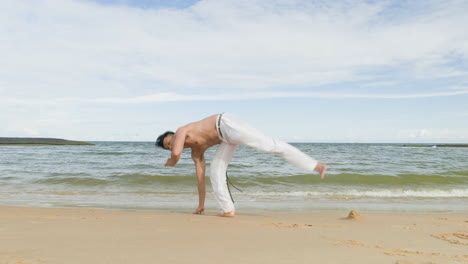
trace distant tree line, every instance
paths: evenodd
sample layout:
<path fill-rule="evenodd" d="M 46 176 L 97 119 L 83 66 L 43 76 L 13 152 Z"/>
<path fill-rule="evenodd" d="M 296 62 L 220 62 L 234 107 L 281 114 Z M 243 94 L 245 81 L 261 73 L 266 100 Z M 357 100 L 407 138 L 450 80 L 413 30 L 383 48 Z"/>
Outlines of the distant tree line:
<path fill-rule="evenodd" d="M 0 137 L 0 145 L 93 145 L 93 144 L 86 142 L 80 141 L 76 141 L 54 138 L 28 138 L 18 137 L 20 138 L 12 137 Z"/>

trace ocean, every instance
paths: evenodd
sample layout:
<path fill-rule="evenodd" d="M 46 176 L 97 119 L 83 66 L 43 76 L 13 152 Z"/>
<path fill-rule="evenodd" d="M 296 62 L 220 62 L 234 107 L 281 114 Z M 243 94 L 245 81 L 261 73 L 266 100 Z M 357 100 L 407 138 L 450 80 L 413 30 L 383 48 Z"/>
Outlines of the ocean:
<path fill-rule="evenodd" d="M 406 147 L 401 144 L 359 144 L 293 143 L 299 149 L 329 166 L 327 177 L 322 181 L 317 174 L 307 174 L 278 157 L 241 146 L 236 152 L 228 168 L 229 180 L 242 191 L 230 187 L 237 211 L 289 211 L 342 210 L 449 212 L 468 212 L 468 148 L 434 147 Z M 170 152 L 155 147 L 153 142 L 94 142 L 92 146 L 0 146 L 0 205 L 43 207 L 77 207 L 115 209 L 193 211 L 198 205 L 197 185 L 194 168 L 189 149 L 185 150 L 179 163 L 174 167 L 163 167 Z M 207 210 L 217 210 L 209 181 L 209 165 L 216 146 L 206 152 L 207 168 Z"/>

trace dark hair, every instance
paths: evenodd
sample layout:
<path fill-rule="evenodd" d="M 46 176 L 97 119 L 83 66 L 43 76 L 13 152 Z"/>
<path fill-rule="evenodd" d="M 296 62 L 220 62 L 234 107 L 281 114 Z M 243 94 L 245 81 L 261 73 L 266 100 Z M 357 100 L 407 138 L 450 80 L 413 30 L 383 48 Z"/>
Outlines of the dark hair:
<path fill-rule="evenodd" d="M 172 135 L 175 133 L 171 131 L 166 131 L 166 132 L 160 135 L 157 139 L 155 143 L 156 148 L 157 147 L 160 147 L 164 149 L 165 149 L 163 143 L 164 142 L 164 138 L 168 135 Z"/>

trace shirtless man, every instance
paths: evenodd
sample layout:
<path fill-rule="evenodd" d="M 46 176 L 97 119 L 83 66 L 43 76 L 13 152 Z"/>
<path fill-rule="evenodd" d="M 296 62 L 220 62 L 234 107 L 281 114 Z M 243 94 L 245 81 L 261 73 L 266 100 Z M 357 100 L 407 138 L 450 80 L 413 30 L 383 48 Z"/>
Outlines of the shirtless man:
<path fill-rule="evenodd" d="M 291 145 L 264 135 L 234 115 L 227 113 L 213 115 L 199 121 L 188 124 L 177 129 L 175 133 L 169 131 L 159 136 L 155 145 L 171 151 L 171 156 L 164 165 L 167 166 L 175 166 L 179 160 L 182 152 L 184 148 L 191 148 L 191 156 L 195 164 L 198 185 L 199 205 L 193 214 L 202 214 L 205 210 L 204 206 L 206 193 L 205 186 L 205 180 L 206 162 L 204 156 L 205 151 L 212 146 L 219 144 L 215 154 L 211 163 L 210 173 L 210 177 L 214 193 L 218 204 L 221 209 L 219 216 L 230 217 L 235 217 L 235 209 L 228 190 L 226 179 L 226 173 L 227 167 L 236 149 L 239 144 L 245 145 L 264 152 L 273 153 L 284 158 L 290 163 L 309 172 L 315 171 L 319 173 L 321 178 L 324 179 L 327 168 L 325 164 L 318 162 Z"/>

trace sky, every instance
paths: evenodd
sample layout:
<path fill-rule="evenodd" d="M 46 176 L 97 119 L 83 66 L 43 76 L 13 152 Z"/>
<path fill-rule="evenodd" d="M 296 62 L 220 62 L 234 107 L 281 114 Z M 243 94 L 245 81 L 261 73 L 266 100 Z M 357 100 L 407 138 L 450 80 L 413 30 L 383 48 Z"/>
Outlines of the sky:
<path fill-rule="evenodd" d="M 448 0 L 401 1 L 249 0 L 139 0 L 25 0 L 21 1 L 1 1 L 0 9 L 0 137 L 51 137 L 91 141 L 154 141 L 159 134 L 216 113 L 229 112 L 237 115 L 266 134 L 291 142 L 317 142 L 468 143 L 468 1 Z"/>

